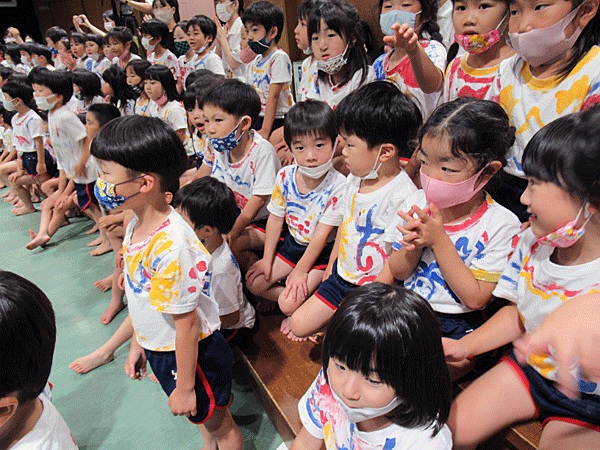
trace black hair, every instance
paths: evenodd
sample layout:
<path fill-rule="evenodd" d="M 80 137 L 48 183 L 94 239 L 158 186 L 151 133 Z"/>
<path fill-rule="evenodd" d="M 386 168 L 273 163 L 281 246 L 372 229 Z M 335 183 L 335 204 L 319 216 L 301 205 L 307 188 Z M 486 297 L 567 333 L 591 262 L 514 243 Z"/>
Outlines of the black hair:
<path fill-rule="evenodd" d="M 279 42 L 283 31 L 284 23 L 284 15 L 281 9 L 273 3 L 263 0 L 259 0 L 248 7 L 243 13 L 241 18 L 244 25 L 247 26 L 252 23 L 259 24 L 263 26 L 268 34 L 273 27 L 277 27 L 277 33 L 274 39 L 275 43 Z"/>
<path fill-rule="evenodd" d="M 31 105 L 33 98 L 33 90 L 31 86 L 27 84 L 13 81 L 14 80 L 8 80 L 1 89 L 4 93 L 9 95 L 12 99 L 19 98 L 22 100 L 25 105 Z"/>
<path fill-rule="evenodd" d="M 237 218 L 238 213 L 238 209 L 233 191 L 227 185 L 213 177 L 202 177 L 180 188 L 175 197 L 173 204 L 174 207 L 182 210 L 187 214 L 194 226 L 194 229 L 199 229 L 203 226 L 207 225 L 215 228 L 222 234 L 227 234 L 233 227 Z"/>
<path fill-rule="evenodd" d="M 431 427 L 433 436 L 439 432 L 448 418 L 452 399 L 450 378 L 444 355 L 439 324 L 431 305 L 417 293 L 400 286 L 374 282 L 357 288 L 347 295 L 333 315 L 323 342 L 322 358 L 326 379 L 329 360 L 333 358 L 342 363 L 349 369 L 370 378 L 374 371 L 382 382 L 392 387 L 401 404 L 386 416 L 398 425 L 409 428 Z"/>
<path fill-rule="evenodd" d="M 73 95 L 73 83 L 69 71 L 52 71 L 44 67 L 34 67 L 28 76 L 32 84 L 38 84 L 46 87 L 55 94 L 63 96 L 63 105 L 67 104 Z"/>
<path fill-rule="evenodd" d="M 184 93 L 182 98 L 185 109 L 189 111 L 194 109 L 197 103 L 199 108 L 203 108 L 204 98 L 207 92 L 217 83 L 225 79 L 222 75 L 213 73 L 213 72 L 206 69 L 200 69 L 191 73 L 186 80 L 186 84 L 193 74 L 194 76 L 190 84 L 186 86 L 186 90 Z"/>
<path fill-rule="evenodd" d="M 114 22 L 115 21 L 115 17 L 112 9 L 110 10 L 108 10 L 104 11 L 102 15 L 103 19 L 107 19 Z"/>
<path fill-rule="evenodd" d="M 106 37 L 107 41 L 111 38 L 117 41 L 122 43 L 124 46 L 128 42 L 130 42 L 130 50 L 129 48 L 130 53 L 137 53 L 137 46 L 133 39 L 133 35 L 130 29 L 126 27 L 122 26 L 117 26 L 107 33 L 105 37 Z"/>
<path fill-rule="evenodd" d="M 56 43 L 57 42 L 63 38 L 68 38 L 68 34 L 65 30 L 60 27 L 56 26 L 52 26 L 54 27 L 49 28 L 44 35 L 45 38 L 49 38 L 52 42 Z"/>
<path fill-rule="evenodd" d="M 356 8 L 343 0 L 330 0 L 321 2 L 315 7 L 309 19 L 308 26 L 308 34 L 309 42 L 312 42 L 312 37 L 314 33 L 319 33 L 322 19 L 326 23 L 329 28 L 337 33 L 348 43 L 347 58 L 347 70 L 344 78 L 340 81 L 340 85 L 346 84 L 354 75 L 357 71 L 362 70 L 361 83 L 365 82 L 368 72 L 368 60 L 364 45 L 364 39 L 360 16 Z M 326 80 L 328 75 L 324 71 L 319 71 L 319 76 L 322 80 Z"/>
<path fill-rule="evenodd" d="M 144 59 L 132 59 L 126 66 L 125 70 L 130 67 L 142 80 L 137 86 L 137 88 L 131 87 L 134 91 L 137 89 L 141 92 L 143 90 L 144 86 L 145 73 L 148 68 L 152 65 L 148 60 Z"/>
<path fill-rule="evenodd" d="M 81 94 L 85 99 L 90 100 L 97 96 L 101 95 L 101 85 L 100 78 L 96 74 L 85 69 L 75 69 L 71 71 L 72 75 L 72 83 L 78 86 Z"/>
<path fill-rule="evenodd" d="M 47 61 L 47 64 L 53 65 L 53 56 L 51 51 L 46 47 L 39 44 L 35 44 L 31 46 L 31 55 L 36 55 L 45 57 Z"/>
<path fill-rule="evenodd" d="M 22 83 L 30 85 L 29 79 L 27 74 L 18 72 L 14 72 L 9 76 L 8 81 L 12 81 L 20 83 Z"/>
<path fill-rule="evenodd" d="M 12 128 L 12 122 L 11 124 L 12 118 L 18 113 L 15 111 L 10 111 L 6 110 L 2 105 L 0 108 L 0 113 L 2 116 L 4 124 Z"/>
<path fill-rule="evenodd" d="M 338 105 L 335 111 L 336 128 L 339 133 L 356 136 L 367 143 L 370 148 L 376 147 L 386 143 L 392 144 L 396 147 L 400 157 L 410 157 L 413 149 L 414 140 L 422 123 L 422 114 L 413 101 L 393 84 L 385 81 L 377 81 L 362 86 L 345 97 Z"/>
<path fill-rule="evenodd" d="M 114 93 L 111 103 L 119 107 L 125 107 L 128 100 L 134 100 L 138 97 L 131 87 L 126 84 L 126 74 L 124 69 L 114 64 L 104 70 L 101 78 L 108 84 L 109 84 Z"/>
<path fill-rule="evenodd" d="M 20 45 L 7 45 L 5 51 L 5 55 L 9 56 L 12 61 L 13 61 L 14 65 L 21 63 L 20 58 L 21 58 L 20 49 Z"/>
<path fill-rule="evenodd" d="M 101 127 L 113 119 L 121 116 L 119 109 L 111 104 L 97 103 L 89 106 L 87 112 L 92 114 L 95 116 Z"/>
<path fill-rule="evenodd" d="M 320 0 L 303 0 L 298 7 L 297 16 L 299 20 L 304 20 L 308 21 L 309 18 L 313 10 Z"/>
<path fill-rule="evenodd" d="M 533 136 L 525 148 L 522 159 L 522 164 L 525 174 L 538 180 L 555 184 L 582 201 L 590 201 L 598 208 L 600 204 L 600 180 L 598 175 L 600 171 L 600 136 L 597 131 L 600 127 L 600 106 L 596 105 L 588 110 L 560 117 L 542 128 Z"/>
<path fill-rule="evenodd" d="M 140 27 L 140 35 L 150 35 L 154 39 L 160 38 L 160 45 L 166 48 L 169 35 L 169 29 L 167 25 L 163 22 L 157 19 L 152 19 L 143 22 Z"/>
<path fill-rule="evenodd" d="M 306 136 L 308 135 L 329 138 L 334 145 L 337 136 L 337 132 L 335 124 L 334 112 L 328 105 L 321 101 L 313 100 L 309 99 L 295 104 L 288 112 L 285 117 L 284 124 L 284 137 L 285 141 L 290 148 L 293 139 L 298 136 Z"/>
<path fill-rule="evenodd" d="M 168 99 L 168 101 L 179 100 L 179 95 L 176 86 L 176 82 L 170 69 L 165 65 L 156 64 L 147 68 L 144 74 L 144 80 L 155 80 L 160 82 Z"/>
<path fill-rule="evenodd" d="M 430 39 L 435 40 L 442 44 L 443 40 L 438 23 L 438 0 L 418 0 L 421 6 L 420 18 L 421 20 L 421 28 L 416 32 L 420 36 L 428 35 Z M 380 14 L 384 0 L 379 0 L 378 5 Z M 509 0 L 502 0 L 508 4 Z"/>
<path fill-rule="evenodd" d="M 162 7 L 167 6 L 175 8 L 174 15 L 173 13 L 173 18 L 176 23 L 180 21 L 181 20 L 179 10 L 179 5 L 178 0 L 153 0 L 152 5 L 154 9 L 154 5 L 158 2 Z"/>
<path fill-rule="evenodd" d="M 32 42 L 25 42 L 21 44 L 20 43 L 19 49 L 20 51 L 24 51 L 26 52 L 31 56 L 35 47 L 40 45 L 40 44 Z"/>
<path fill-rule="evenodd" d="M 180 139 L 170 125 L 158 118 L 148 117 L 138 115 L 117 118 L 107 123 L 98 133 L 91 143 L 91 155 L 100 160 L 112 161 L 126 168 L 132 175 L 144 173 L 159 174 L 161 190 L 175 193 L 170 189 L 176 190 L 180 177 L 187 168 L 188 162 L 185 149 Z"/>
<path fill-rule="evenodd" d="M 506 155 L 515 140 L 515 128 L 510 125 L 508 116 L 502 107 L 497 103 L 491 101 L 478 99 L 471 97 L 462 97 L 453 101 L 445 103 L 436 108 L 419 132 L 418 142 L 420 146 L 425 135 L 437 137 L 446 135 L 451 143 L 450 147 L 452 155 L 459 158 L 464 157 L 465 154 L 477 163 L 477 172 L 493 161 L 499 161 L 504 165 L 506 161 Z"/>
<path fill-rule="evenodd" d="M 70 38 L 66 37 L 61 39 L 58 42 L 62 43 L 65 47 L 66 50 L 70 50 L 71 48 Z"/>
<path fill-rule="evenodd" d="M 104 53 L 102 48 L 104 44 L 104 36 L 98 35 L 100 34 L 90 33 L 85 36 L 85 41 L 87 42 L 89 41 L 95 43 L 100 48 L 100 52 Z"/>
<path fill-rule="evenodd" d="M 216 38 L 217 32 L 216 24 L 213 20 L 208 17 L 204 15 L 196 15 L 188 21 L 185 29 L 186 34 L 190 28 L 198 27 L 202 32 L 206 38 L 211 38 L 210 42 L 208 46 L 212 45 L 212 44 Z"/>
<path fill-rule="evenodd" d="M 3 66 L 0 66 L 0 77 L 4 80 L 8 80 L 9 78 L 14 72 L 11 68 Z"/>
<path fill-rule="evenodd" d="M 180 29 L 181 27 L 182 31 L 186 33 L 187 28 L 188 20 L 182 20 L 178 22 L 177 21 L 175 28 L 179 27 Z"/>
<path fill-rule="evenodd" d="M 86 34 L 79 32 L 73 32 L 72 34 L 71 32 L 70 39 L 73 41 L 80 44 L 85 44 L 85 42 L 87 39 Z"/>
<path fill-rule="evenodd" d="M 218 107 L 227 113 L 239 118 L 247 115 L 251 117 L 252 123 L 256 123 L 261 109 L 261 103 L 257 92 L 253 87 L 236 79 L 225 79 L 212 87 L 206 94 L 204 98 L 204 105 L 209 104 Z"/>
<path fill-rule="evenodd" d="M 51 369 L 56 339 L 56 327 L 54 311 L 48 298 L 36 285 L 15 273 L 0 270 L 0 367 L 0 398 L 15 392 L 20 405 L 36 398 L 41 394 L 48 380 Z"/>

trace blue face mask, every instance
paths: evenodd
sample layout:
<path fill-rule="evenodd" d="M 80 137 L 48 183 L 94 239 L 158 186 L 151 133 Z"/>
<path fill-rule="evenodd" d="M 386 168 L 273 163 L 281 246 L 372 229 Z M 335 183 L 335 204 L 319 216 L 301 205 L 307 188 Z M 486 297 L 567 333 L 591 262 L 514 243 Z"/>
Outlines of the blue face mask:
<path fill-rule="evenodd" d="M 262 39 L 258 41 L 254 41 L 250 40 L 248 41 L 248 45 L 253 52 L 257 54 L 264 54 L 270 47 L 273 41 L 274 40 L 272 40 L 268 42 L 266 40 L 266 35 Z"/>
<path fill-rule="evenodd" d="M 242 119 L 230 134 L 225 137 L 221 138 L 209 139 L 213 149 L 217 152 L 221 153 L 230 151 L 236 147 L 239 143 L 243 135 L 243 131 L 238 138 L 235 137 L 236 133 L 240 126 L 243 119 Z"/>
<path fill-rule="evenodd" d="M 397 10 L 395 9 L 380 15 L 380 24 L 382 32 L 387 36 L 391 36 L 394 35 L 394 31 L 391 26 L 397 23 L 401 25 L 405 24 L 405 23 L 409 25 L 409 27 L 414 29 L 416 19 L 416 15 L 422 12 L 414 13 L 402 10 Z"/>
<path fill-rule="evenodd" d="M 138 177 L 116 184 L 106 182 L 100 178 L 97 179 L 94 191 L 96 198 L 101 206 L 109 210 L 114 209 L 124 204 L 129 199 L 139 194 L 139 192 L 129 197 L 124 197 L 116 194 L 116 186 L 130 182 L 138 179 L 146 175 L 140 175 Z"/>
<path fill-rule="evenodd" d="M 52 47 L 48 47 L 48 48 L 50 51 L 54 56 L 58 55 L 58 51 L 56 50 Z"/>

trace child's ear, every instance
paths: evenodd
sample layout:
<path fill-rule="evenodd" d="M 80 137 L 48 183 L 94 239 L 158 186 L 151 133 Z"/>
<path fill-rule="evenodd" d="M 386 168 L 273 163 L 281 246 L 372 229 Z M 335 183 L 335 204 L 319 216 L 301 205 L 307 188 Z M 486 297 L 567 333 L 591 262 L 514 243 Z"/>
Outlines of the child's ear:
<path fill-rule="evenodd" d="M 278 27 L 274 26 L 267 32 L 267 40 L 270 41 L 274 39 L 277 35 L 278 31 Z"/>
<path fill-rule="evenodd" d="M 131 46 L 131 41 L 129 41 L 124 44 L 124 48 L 127 50 L 130 50 Z"/>
<path fill-rule="evenodd" d="M 147 193 L 151 191 L 157 183 L 161 183 L 160 182 L 156 175 L 150 174 L 145 174 L 147 175 L 143 175 L 142 180 L 143 182 L 140 188 L 140 193 Z"/>
<path fill-rule="evenodd" d="M 581 11 L 577 12 L 580 14 L 579 20 L 577 25 L 581 27 L 581 28 L 585 28 L 590 21 L 595 17 L 598 11 L 600 0 L 588 0 L 582 4 Z"/>
<path fill-rule="evenodd" d="M 16 411 L 18 407 L 18 399 L 14 396 L 8 396 L 0 399 L 0 428 L 2 428 L 6 422 L 8 422 L 12 418 Z"/>
<path fill-rule="evenodd" d="M 216 228 L 212 227 L 208 225 L 205 225 L 200 228 L 195 230 L 196 236 L 197 234 L 198 239 L 203 240 L 209 237 L 215 232 Z"/>
<path fill-rule="evenodd" d="M 381 162 L 385 162 L 391 158 L 397 158 L 397 155 L 396 148 L 393 144 L 389 143 L 384 143 L 381 147 L 379 158 Z"/>
<path fill-rule="evenodd" d="M 482 173 L 479 178 L 479 183 L 477 183 L 475 187 L 479 186 L 481 183 L 486 184 L 498 171 L 502 169 L 502 163 L 499 161 L 492 161 L 487 165 Z"/>
<path fill-rule="evenodd" d="M 252 120 L 250 116 L 244 116 L 242 119 L 242 121 L 240 127 L 242 131 L 246 131 L 250 129 L 252 125 Z"/>

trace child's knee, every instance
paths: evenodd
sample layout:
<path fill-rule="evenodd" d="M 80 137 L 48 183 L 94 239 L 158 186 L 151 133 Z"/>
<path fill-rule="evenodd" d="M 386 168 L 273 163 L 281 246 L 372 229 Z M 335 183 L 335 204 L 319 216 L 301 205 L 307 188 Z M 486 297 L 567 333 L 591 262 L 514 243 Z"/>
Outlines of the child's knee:
<path fill-rule="evenodd" d="M 299 300 L 293 300 L 291 294 L 284 297 L 285 291 L 279 295 L 278 300 L 278 304 L 281 310 L 285 315 L 290 316 L 294 313 L 303 302 Z"/>

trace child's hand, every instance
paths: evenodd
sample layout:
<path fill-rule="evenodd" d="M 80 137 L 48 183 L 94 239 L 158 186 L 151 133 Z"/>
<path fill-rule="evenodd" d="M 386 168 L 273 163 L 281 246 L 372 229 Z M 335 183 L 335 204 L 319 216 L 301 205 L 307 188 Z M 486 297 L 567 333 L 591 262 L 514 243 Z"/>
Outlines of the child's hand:
<path fill-rule="evenodd" d="M 411 52 L 415 50 L 419 44 L 418 41 L 418 35 L 413 28 L 412 28 L 406 23 L 401 25 L 397 23 L 391 26 L 395 34 L 392 36 L 385 36 L 383 39 L 385 43 L 397 48 L 404 48 L 407 52 Z"/>
<path fill-rule="evenodd" d="M 87 174 L 87 169 L 85 163 L 80 161 L 74 166 L 74 170 L 75 174 L 83 178 L 85 178 Z"/>
<path fill-rule="evenodd" d="M 308 279 L 308 273 L 301 271 L 296 268 L 295 267 L 288 276 L 286 280 L 286 287 L 283 294 L 283 298 L 289 298 L 290 294 L 293 302 L 303 301 L 307 298 L 309 293 L 307 281 Z"/>
<path fill-rule="evenodd" d="M 7 30 L 7 34 L 12 37 L 15 38 L 19 37 L 20 35 L 20 33 L 18 29 L 14 27 L 9 27 Z"/>
<path fill-rule="evenodd" d="M 235 240 L 239 237 L 240 233 L 236 232 L 233 231 L 233 230 L 228 233 L 229 234 L 224 235 L 224 238 L 230 248 L 232 247 Z"/>
<path fill-rule="evenodd" d="M 118 279 L 118 284 L 119 288 L 123 291 L 125 291 L 125 276 L 124 272 L 121 272 Z"/>
<path fill-rule="evenodd" d="M 80 14 L 79 16 L 80 20 L 81 18 L 84 24 L 89 24 L 89 21 L 86 15 L 84 14 Z"/>
<path fill-rule="evenodd" d="M 173 415 L 185 415 L 186 417 L 195 416 L 197 412 L 196 397 L 195 391 L 193 388 L 190 390 L 185 390 L 176 386 L 169 397 L 168 404 L 170 407 Z"/>
<path fill-rule="evenodd" d="M 146 21 L 154 19 L 155 17 L 149 14 L 145 14 L 143 17 L 143 21 Z"/>
<path fill-rule="evenodd" d="M 12 183 L 13 183 L 20 177 L 25 174 L 24 173 L 23 170 L 17 170 L 9 175 L 8 180 Z"/>
<path fill-rule="evenodd" d="M 417 247 L 415 240 L 419 237 L 418 228 L 421 223 L 421 219 L 417 217 L 416 219 L 414 216 L 415 212 L 414 211 L 415 206 L 414 206 L 406 213 L 402 211 L 398 211 L 398 215 L 406 222 L 402 225 L 398 225 L 397 228 L 402 234 L 403 236 L 399 242 L 407 251 L 415 250 Z"/>
<path fill-rule="evenodd" d="M 275 147 L 277 153 L 280 160 L 281 166 L 284 167 L 290 165 L 294 163 L 294 156 L 285 142 L 284 140 Z"/>
<path fill-rule="evenodd" d="M 217 32 L 216 40 L 222 45 L 227 42 L 227 34 L 219 19 L 216 16 L 212 18 L 215 24 L 216 24 Z"/>
<path fill-rule="evenodd" d="M 115 223 L 114 216 L 106 215 L 108 216 L 102 216 L 98 221 L 98 225 L 102 228 L 107 228 L 114 223 Z"/>
<path fill-rule="evenodd" d="M 136 342 L 132 342 L 128 358 L 125 364 L 125 371 L 127 375 L 132 379 L 141 379 L 146 376 L 146 357 L 143 348 Z M 133 340 L 136 339 L 134 334 Z"/>
<path fill-rule="evenodd" d="M 407 250 L 413 250 L 417 247 L 432 247 L 440 242 L 443 237 L 447 235 L 445 231 L 440 211 L 435 205 L 431 204 L 429 208 L 421 209 L 415 205 L 411 209 L 406 217 L 411 218 L 410 226 L 408 222 L 402 227 L 398 227 L 403 234 L 403 243 L 409 244 Z M 412 219 L 412 214 L 416 214 L 418 219 Z M 404 228 L 409 234 L 405 235 L 401 228 Z M 400 213 L 401 217 L 406 220 L 404 213 Z"/>
<path fill-rule="evenodd" d="M 47 170 L 46 165 L 44 160 L 38 160 L 37 164 L 36 165 L 36 170 L 38 174 L 46 174 L 47 172 Z"/>
<path fill-rule="evenodd" d="M 115 258 L 115 268 L 118 269 L 123 270 L 124 268 L 123 249 L 121 246 L 117 252 L 116 251 Z"/>
<path fill-rule="evenodd" d="M 55 204 L 55 208 L 59 209 L 64 207 L 66 203 L 69 199 L 69 196 L 64 194 L 59 196 Z"/>
<path fill-rule="evenodd" d="M 446 361 L 453 362 L 457 362 L 462 361 L 467 358 L 467 351 L 465 347 L 461 344 L 460 340 L 451 339 L 449 338 L 442 338 L 442 343 Z"/>
<path fill-rule="evenodd" d="M 270 278 L 272 269 L 272 265 L 268 261 L 263 258 L 252 265 L 248 271 L 246 275 L 246 280 L 249 285 L 252 285 L 254 281 L 258 276 L 263 275 L 266 281 L 268 282 Z"/>

